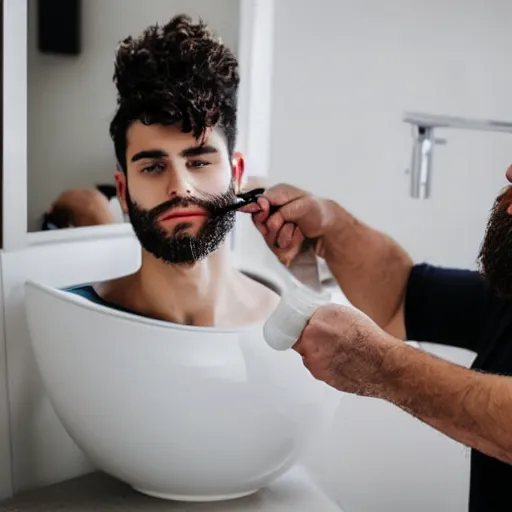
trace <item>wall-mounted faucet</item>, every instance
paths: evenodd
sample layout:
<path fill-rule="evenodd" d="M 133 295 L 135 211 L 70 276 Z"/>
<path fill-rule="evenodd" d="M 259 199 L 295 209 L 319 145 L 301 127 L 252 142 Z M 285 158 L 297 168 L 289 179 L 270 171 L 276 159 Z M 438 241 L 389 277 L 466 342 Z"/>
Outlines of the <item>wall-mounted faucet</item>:
<path fill-rule="evenodd" d="M 404 113 L 403 121 L 412 125 L 413 131 L 413 147 L 410 172 L 411 176 L 411 186 L 410 193 L 413 198 L 426 199 L 431 195 L 431 180 L 433 161 L 433 152 L 435 144 L 443 144 L 447 142 L 442 139 L 434 139 L 434 128 L 449 128 L 512 133 L 512 122 L 472 119 L 449 116 L 442 116 L 420 113 Z"/>

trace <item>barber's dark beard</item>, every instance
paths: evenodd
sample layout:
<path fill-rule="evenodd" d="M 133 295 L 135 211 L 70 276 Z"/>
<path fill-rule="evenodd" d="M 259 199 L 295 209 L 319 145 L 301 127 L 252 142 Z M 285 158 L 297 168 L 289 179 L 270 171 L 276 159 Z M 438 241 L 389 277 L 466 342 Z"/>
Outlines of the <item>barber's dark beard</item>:
<path fill-rule="evenodd" d="M 234 226 L 236 213 L 232 211 L 220 214 L 214 213 L 220 208 L 230 205 L 237 200 L 232 183 L 226 193 L 217 195 L 202 194 L 198 196 L 188 198 L 176 197 L 150 210 L 144 209 L 132 200 L 127 190 L 127 201 L 129 217 L 135 233 L 143 248 L 157 258 L 171 264 L 191 264 L 201 260 L 218 249 Z M 210 214 L 204 224 L 196 235 L 192 235 L 186 231 L 192 225 L 188 222 L 178 223 L 171 232 L 167 232 L 158 224 L 157 219 L 161 214 L 177 207 L 185 208 L 194 205 L 205 209 Z"/>
<path fill-rule="evenodd" d="M 497 295 L 507 298 L 512 298 L 512 216 L 507 213 L 507 209 L 512 203 L 512 187 L 508 187 L 496 200 L 491 212 L 484 239 L 480 249 L 478 259 L 481 272 Z"/>

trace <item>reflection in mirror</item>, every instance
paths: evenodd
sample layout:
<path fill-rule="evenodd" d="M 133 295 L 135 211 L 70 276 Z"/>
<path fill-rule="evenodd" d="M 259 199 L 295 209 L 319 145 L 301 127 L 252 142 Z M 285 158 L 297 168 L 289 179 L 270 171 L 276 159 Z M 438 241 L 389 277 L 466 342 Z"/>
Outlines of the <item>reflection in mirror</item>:
<path fill-rule="evenodd" d="M 127 217 L 117 197 L 116 182 L 116 157 L 109 129 L 116 110 L 116 88 L 113 81 L 115 52 L 120 41 L 129 36 L 139 36 L 146 27 L 155 23 L 164 24 L 177 14 L 188 14 L 195 20 L 201 17 L 237 56 L 238 28 L 238 0 L 110 0 L 28 0 L 29 11 L 28 40 L 28 231 L 87 226 L 127 221 Z"/>

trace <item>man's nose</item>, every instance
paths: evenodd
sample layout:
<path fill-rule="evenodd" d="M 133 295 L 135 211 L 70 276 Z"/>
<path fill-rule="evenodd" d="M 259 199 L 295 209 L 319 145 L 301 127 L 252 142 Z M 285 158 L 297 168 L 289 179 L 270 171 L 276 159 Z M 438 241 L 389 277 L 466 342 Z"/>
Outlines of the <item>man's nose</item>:
<path fill-rule="evenodd" d="M 179 196 L 184 197 L 191 194 L 192 188 L 187 178 L 186 174 L 179 169 L 174 168 L 172 172 L 169 173 L 169 179 L 167 187 L 167 193 L 169 197 Z"/>
<path fill-rule="evenodd" d="M 506 177 L 509 182 L 512 183 L 512 165 L 510 165 L 506 172 Z"/>

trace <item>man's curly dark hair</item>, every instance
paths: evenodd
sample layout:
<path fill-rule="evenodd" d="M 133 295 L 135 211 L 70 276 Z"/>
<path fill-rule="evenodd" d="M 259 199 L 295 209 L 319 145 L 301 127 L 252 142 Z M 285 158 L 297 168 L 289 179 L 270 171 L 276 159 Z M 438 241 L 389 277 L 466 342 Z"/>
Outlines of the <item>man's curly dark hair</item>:
<path fill-rule="evenodd" d="M 117 159 L 122 170 L 126 173 L 126 134 L 130 125 L 137 120 L 145 124 L 179 124 L 183 132 L 193 134 L 199 141 L 208 127 L 218 126 L 225 135 L 230 156 L 233 152 L 236 138 L 237 96 L 239 80 L 238 64 L 235 56 L 208 28 L 202 20 L 195 24 L 188 15 L 178 15 L 162 26 L 158 24 L 150 26 L 137 38 L 128 37 L 121 42 L 116 52 L 114 80 L 117 90 L 117 110 L 110 126 L 110 134 L 113 140 Z"/>

